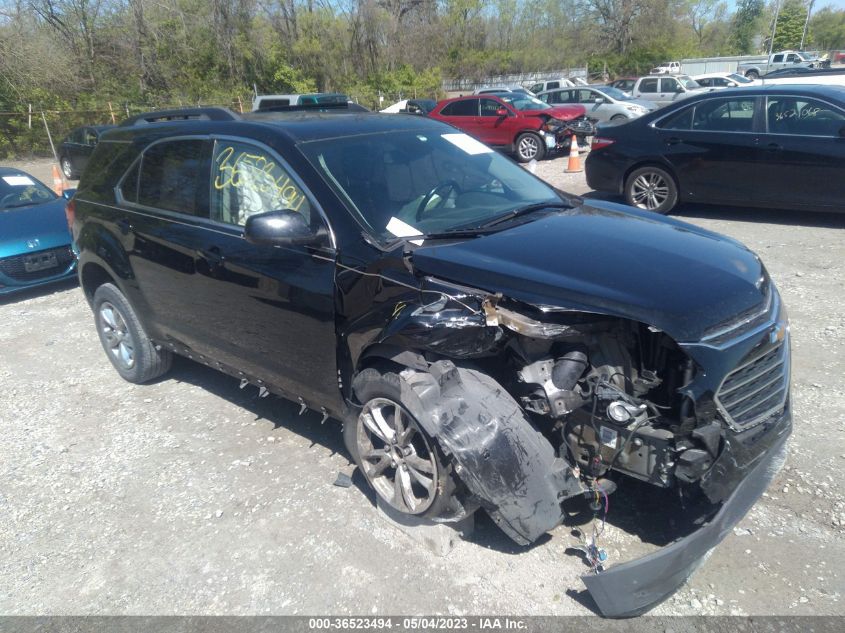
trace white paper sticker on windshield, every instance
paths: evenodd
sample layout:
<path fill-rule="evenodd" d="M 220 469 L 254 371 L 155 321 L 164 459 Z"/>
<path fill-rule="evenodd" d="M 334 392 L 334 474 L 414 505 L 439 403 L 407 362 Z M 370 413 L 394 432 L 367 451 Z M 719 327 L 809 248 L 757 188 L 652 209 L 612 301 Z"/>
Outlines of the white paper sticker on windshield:
<path fill-rule="evenodd" d="M 488 153 L 492 153 L 492 149 L 475 139 L 463 133 L 451 133 L 442 135 L 443 138 L 461 149 L 468 154 L 473 155 Z"/>
<path fill-rule="evenodd" d="M 410 237 L 422 235 L 422 233 L 410 225 L 395 217 L 392 217 L 385 228 L 388 232 L 397 237 Z M 421 245 L 424 241 L 420 239 L 421 240 L 411 240 L 411 242 L 417 245 Z"/>
<path fill-rule="evenodd" d="M 8 185 L 13 186 L 29 186 L 35 184 L 33 180 L 27 176 L 4 176 L 3 179 Z"/>

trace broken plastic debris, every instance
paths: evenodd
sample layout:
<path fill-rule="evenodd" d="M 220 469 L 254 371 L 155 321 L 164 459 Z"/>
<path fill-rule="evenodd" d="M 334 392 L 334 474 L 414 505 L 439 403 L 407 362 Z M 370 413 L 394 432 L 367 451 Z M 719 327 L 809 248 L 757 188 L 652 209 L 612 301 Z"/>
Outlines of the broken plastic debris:
<path fill-rule="evenodd" d="M 352 480 L 350 476 L 344 473 L 339 472 L 336 479 L 333 483 L 333 485 L 344 488 L 348 488 L 352 486 Z"/>

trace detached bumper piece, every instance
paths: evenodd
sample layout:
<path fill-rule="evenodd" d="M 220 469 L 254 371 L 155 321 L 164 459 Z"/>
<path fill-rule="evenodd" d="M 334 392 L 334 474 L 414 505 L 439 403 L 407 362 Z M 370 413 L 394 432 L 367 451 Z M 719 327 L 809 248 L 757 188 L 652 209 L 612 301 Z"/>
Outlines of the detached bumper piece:
<path fill-rule="evenodd" d="M 760 459 L 753 465 L 709 523 L 692 534 L 642 558 L 618 565 L 598 574 L 581 576 L 583 581 L 602 614 L 607 617 L 632 617 L 640 614 L 664 600 L 678 589 L 703 561 L 704 556 L 722 540 L 748 511 L 766 489 L 784 462 L 786 451 L 786 441 L 791 429 L 790 422 Z"/>

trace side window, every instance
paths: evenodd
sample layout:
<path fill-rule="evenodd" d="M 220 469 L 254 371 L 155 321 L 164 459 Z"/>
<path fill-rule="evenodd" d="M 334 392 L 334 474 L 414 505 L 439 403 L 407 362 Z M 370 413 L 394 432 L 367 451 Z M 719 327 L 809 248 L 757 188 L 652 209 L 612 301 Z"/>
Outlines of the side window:
<path fill-rule="evenodd" d="M 138 184 L 137 202 L 145 206 L 202 217 L 207 217 L 208 152 L 211 141 L 191 139 L 161 142 L 147 149 L 142 156 Z"/>
<path fill-rule="evenodd" d="M 799 58 L 796 54 L 792 53 L 787 56 L 786 62 L 789 63 L 793 63 L 799 60 Z"/>
<path fill-rule="evenodd" d="M 478 99 L 467 99 L 465 100 L 457 101 L 447 105 L 441 112 L 441 115 L 446 116 L 478 116 Z"/>
<path fill-rule="evenodd" d="M 595 99 L 603 97 L 598 93 L 587 89 L 579 90 L 579 103 L 584 104 L 595 104 Z"/>
<path fill-rule="evenodd" d="M 696 80 L 700 85 L 706 87 L 710 87 L 716 85 L 718 80 L 714 79 L 700 79 Z"/>
<path fill-rule="evenodd" d="M 655 78 L 648 78 L 642 80 L 640 84 L 640 92 L 645 93 L 657 93 L 658 80 Z"/>
<path fill-rule="evenodd" d="M 550 90 L 560 88 L 560 82 L 558 81 L 550 81 L 552 82 L 547 82 L 546 87 L 547 90 Z"/>
<path fill-rule="evenodd" d="M 838 137 L 845 124 L 845 113 L 831 105 L 814 99 L 790 96 L 791 97 L 769 97 L 767 107 L 767 123 L 769 132 L 775 134 L 787 134 Z"/>
<path fill-rule="evenodd" d="M 92 146 L 97 144 L 98 138 L 96 133 L 93 129 L 89 128 L 85 128 L 84 133 L 84 137 L 83 142 L 85 145 Z"/>
<path fill-rule="evenodd" d="M 211 191 L 211 219 L 231 224 L 243 226 L 251 215 L 280 210 L 296 211 L 304 215 L 307 223 L 311 224 L 311 208 L 309 202 L 286 168 L 281 165 L 278 160 L 265 150 L 245 143 L 226 141 L 218 141 L 215 146 L 212 164 Z"/>
<path fill-rule="evenodd" d="M 530 91 L 536 94 L 536 93 L 543 92 L 544 90 L 544 86 L 542 83 L 538 83 L 531 86 Z"/>
<path fill-rule="evenodd" d="M 497 110 L 503 107 L 500 103 L 492 99 L 480 99 L 480 116 L 492 117 L 496 117 Z"/>
<path fill-rule="evenodd" d="M 777 54 L 779 55 L 774 55 L 772 59 L 772 63 L 782 63 L 784 58 L 783 54 Z"/>
<path fill-rule="evenodd" d="M 753 132 L 753 119 L 755 103 L 755 97 L 724 99 L 714 99 L 696 104 L 693 125 L 693 130 L 707 131 Z"/>
<path fill-rule="evenodd" d="M 661 87 L 660 92 L 665 93 L 674 93 L 679 91 L 679 84 L 676 79 L 672 78 L 663 78 L 659 81 L 661 82 Z"/>
<path fill-rule="evenodd" d="M 688 107 L 668 117 L 656 125 L 658 128 L 668 130 L 676 130 L 681 131 L 686 130 L 690 130 L 692 125 L 693 107 Z"/>
<path fill-rule="evenodd" d="M 120 189 L 121 195 L 125 201 L 137 203 L 138 195 L 138 184 L 141 161 L 140 159 L 135 161 L 131 169 L 123 178 L 121 182 Z"/>

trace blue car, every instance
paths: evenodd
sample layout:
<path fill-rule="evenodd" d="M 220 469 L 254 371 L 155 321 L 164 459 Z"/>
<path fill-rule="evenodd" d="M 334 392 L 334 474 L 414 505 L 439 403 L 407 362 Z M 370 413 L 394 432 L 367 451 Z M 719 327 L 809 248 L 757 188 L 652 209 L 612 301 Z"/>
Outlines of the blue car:
<path fill-rule="evenodd" d="M 73 278 L 76 270 L 76 258 L 65 214 L 66 199 L 57 195 L 45 185 L 30 175 L 20 170 L 0 167 L 0 296 L 29 288 Z"/>

